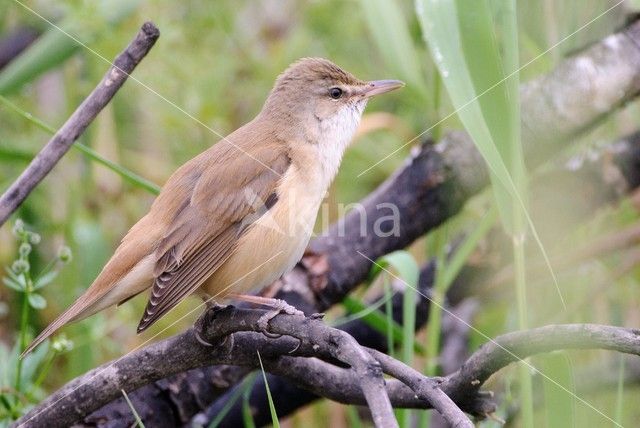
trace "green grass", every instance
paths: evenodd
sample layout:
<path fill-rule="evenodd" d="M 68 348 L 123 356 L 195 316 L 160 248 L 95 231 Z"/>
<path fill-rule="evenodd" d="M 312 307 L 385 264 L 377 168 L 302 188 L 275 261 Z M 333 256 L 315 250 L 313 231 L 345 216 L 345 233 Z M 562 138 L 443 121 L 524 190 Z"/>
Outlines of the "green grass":
<path fill-rule="evenodd" d="M 280 426 L 278 418 L 272 396 L 269 387 L 267 380 L 266 373 L 263 366 L 260 354 L 257 350 L 258 359 L 263 378 L 265 385 L 266 392 L 269 405 L 269 408 L 272 420 L 272 424 L 274 428 L 279 428 Z"/>

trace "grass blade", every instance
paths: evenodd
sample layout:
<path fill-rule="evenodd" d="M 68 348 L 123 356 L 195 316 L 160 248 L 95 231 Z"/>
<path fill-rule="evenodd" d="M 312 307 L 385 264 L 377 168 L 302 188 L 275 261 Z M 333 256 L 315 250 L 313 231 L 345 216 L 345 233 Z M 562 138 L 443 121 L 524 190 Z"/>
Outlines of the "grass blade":
<path fill-rule="evenodd" d="M 278 428 L 280 427 L 278 418 L 273 400 L 271 394 L 268 384 L 266 376 L 259 351 L 257 353 L 265 385 L 269 406 L 270 411 L 272 419 L 272 424 L 274 428 Z"/>
<path fill-rule="evenodd" d="M 370 31 L 379 50 L 388 67 L 409 85 L 425 100 L 427 93 L 423 71 L 419 60 L 420 56 L 408 30 L 408 25 L 397 0 L 361 0 L 362 10 Z"/>
<path fill-rule="evenodd" d="M 77 52 L 80 46 L 71 38 L 64 33 L 77 34 L 79 39 L 90 42 L 99 36 L 100 32 L 109 27 L 115 25 L 134 11 L 140 0 L 108 0 L 99 3 L 98 10 L 92 16 L 104 18 L 106 22 L 101 25 L 93 21 L 90 26 L 78 24 L 83 21 L 71 16 L 59 25 L 60 28 L 51 28 L 40 37 L 16 58 L 0 71 L 0 94 L 4 95 L 17 91 L 25 84 L 30 82 L 43 73 L 60 65 Z M 38 14 L 20 1 L 16 2 L 32 14 Z"/>
<path fill-rule="evenodd" d="M 246 377 L 242 384 L 238 386 L 227 400 L 225 404 L 221 410 L 217 413 L 215 418 L 211 422 L 208 426 L 208 428 L 217 428 L 228 413 L 238 400 L 245 395 L 246 392 L 251 390 L 252 385 L 253 386 L 257 373 L 254 372 Z"/>
<path fill-rule="evenodd" d="M 156 195 L 160 192 L 161 188 L 157 185 L 122 166 L 105 158 L 92 149 L 76 141 L 72 146 L 86 155 L 92 160 L 106 167 L 120 176 L 128 182 L 149 192 Z M 42 130 L 52 135 L 57 131 L 54 128 L 20 108 L 5 97 L 0 94 L 0 103 L 12 110 Z"/>
<path fill-rule="evenodd" d="M 419 268 L 413 257 L 407 251 L 396 251 L 385 256 L 380 259 L 381 262 L 394 269 L 407 286 L 404 290 L 403 299 L 402 345 L 401 348 L 401 359 L 405 364 L 410 365 L 413 363 L 415 340 L 415 329 L 416 313 L 417 291 L 419 275 Z M 399 410 L 396 412 L 399 425 L 407 427 L 411 425 L 411 416 L 413 412 L 410 410 Z"/>
<path fill-rule="evenodd" d="M 376 330 L 382 334 L 386 334 L 391 344 L 390 349 L 393 350 L 395 344 L 404 344 L 404 328 L 394 321 L 392 315 L 391 311 L 383 313 L 378 310 L 382 305 L 391 306 L 393 294 L 389 285 L 389 293 L 385 293 L 384 298 L 372 305 L 368 305 L 354 297 L 348 296 L 343 300 L 342 304 L 347 312 L 354 314 L 337 320 L 333 324 L 341 324 L 358 319 Z M 425 351 L 421 344 L 414 342 L 414 352 L 423 355 Z"/>
<path fill-rule="evenodd" d="M 617 386 L 616 396 L 615 417 L 615 421 L 622 426 L 623 422 L 625 396 L 624 392 L 625 388 L 625 362 L 626 362 L 624 354 L 619 354 L 619 366 Z"/>
<path fill-rule="evenodd" d="M 133 405 L 124 389 L 120 389 L 126 401 L 134 416 L 136 423 L 136 425 L 140 428 L 145 428 L 145 426 L 142 421 L 138 413 Z"/>
<path fill-rule="evenodd" d="M 565 352 L 554 352 L 542 357 L 542 368 L 544 372 L 549 378 L 553 379 L 555 384 L 544 378 L 543 383 L 547 428 L 552 428 L 573 427 L 577 426 L 575 419 L 575 405 L 573 397 L 558 387 L 558 384 L 570 391 L 575 392 L 571 361 Z"/>

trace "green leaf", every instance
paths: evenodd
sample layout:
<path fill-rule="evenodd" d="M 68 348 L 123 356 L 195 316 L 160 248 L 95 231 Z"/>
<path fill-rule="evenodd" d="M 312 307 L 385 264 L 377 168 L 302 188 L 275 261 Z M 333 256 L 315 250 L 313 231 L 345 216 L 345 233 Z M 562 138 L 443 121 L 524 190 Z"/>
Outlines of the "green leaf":
<path fill-rule="evenodd" d="M 38 290 L 42 288 L 50 283 L 56 278 L 58 274 L 58 270 L 52 270 L 42 275 L 35 281 L 33 289 Z"/>
<path fill-rule="evenodd" d="M 44 297 L 41 295 L 37 293 L 33 293 L 28 295 L 28 300 L 31 307 L 38 310 L 43 309 L 46 307 L 47 303 Z"/>
<path fill-rule="evenodd" d="M 90 159 L 101 164 L 119 175 L 128 182 L 138 187 L 142 188 L 155 195 L 159 194 L 161 188 L 156 184 L 113 162 L 105 158 L 97 152 L 79 142 L 75 142 L 72 146 L 86 155 Z M 54 128 L 20 108 L 5 97 L 0 94 L 0 103 L 12 110 L 42 130 L 52 135 L 57 131 Z"/>
<path fill-rule="evenodd" d="M 26 390 L 28 385 L 30 385 L 34 380 L 39 369 L 45 361 L 50 348 L 50 342 L 48 339 L 39 346 L 32 352 L 23 358 L 23 364 L 21 374 L 21 386 L 22 390 Z M 16 359 L 18 355 L 17 353 Z"/>
<path fill-rule="evenodd" d="M 547 427 L 551 428 L 570 427 L 576 426 L 574 397 L 575 389 L 571 361 L 568 356 L 563 350 L 541 356 L 542 364 L 541 363 L 542 371 L 545 375 L 543 381 L 543 386 L 546 415 Z"/>
<path fill-rule="evenodd" d="M 419 17 L 425 37 L 457 113 L 489 167 L 494 190 L 505 226 L 511 234 L 513 228 L 511 202 L 514 198 L 525 205 L 520 181 L 523 176 L 523 164 L 519 134 L 519 110 L 518 75 L 512 63 L 513 54 L 505 55 L 509 61 L 503 62 L 494 30 L 495 25 L 490 0 L 477 0 L 472 8 L 465 0 L 448 1 L 417 0 Z M 509 30 L 503 37 L 503 47 L 513 47 L 513 42 L 507 42 L 508 37 L 514 37 L 511 20 L 502 30 Z M 515 34 L 516 54 L 517 59 L 517 34 Z M 515 9 L 511 15 L 515 21 Z"/>
<path fill-rule="evenodd" d="M 76 42 L 57 29 L 51 28 L 20 55 L 8 64 L 0 73 L 0 94 L 8 94 L 17 90 L 27 83 L 32 81 L 39 75 L 63 62 L 76 52 L 79 46 Z M 68 29 L 68 25 L 63 24 L 64 27 Z"/>
<path fill-rule="evenodd" d="M 8 277 L 3 277 L 3 283 L 8 287 L 18 292 L 24 292 L 25 288 L 25 286 Z"/>
<path fill-rule="evenodd" d="M 413 91 L 419 94 L 424 99 L 427 93 L 424 76 L 419 59 L 420 55 L 412 39 L 408 29 L 408 25 L 397 0 L 361 0 L 362 10 L 370 31 L 379 50 L 387 66 L 395 73 L 397 78 L 403 79 L 409 86 L 413 86 Z"/>
<path fill-rule="evenodd" d="M 3 141 L 0 145 L 0 161 L 11 163 L 19 162 L 22 163 L 26 163 L 31 161 L 35 155 L 34 153 L 16 148 L 12 147 L 9 147 L 9 143 Z"/>
<path fill-rule="evenodd" d="M 494 205 L 489 210 L 463 241 L 456 250 L 449 261 L 447 262 L 442 275 L 442 289 L 446 292 L 460 272 L 462 268 L 465 264 L 482 239 L 486 236 L 496 222 L 497 216 L 497 212 Z"/>
<path fill-rule="evenodd" d="M 9 267 L 5 267 L 5 271 L 6 271 L 8 276 L 6 279 L 12 282 L 12 283 L 19 288 L 15 288 L 13 287 L 6 282 L 4 283 L 11 288 L 17 291 L 23 292 L 26 288 L 26 283 L 25 279 L 23 275 L 18 275 Z"/>
<path fill-rule="evenodd" d="M 243 422 L 244 428 L 256 428 L 255 422 L 253 418 L 253 414 L 250 403 L 251 391 L 257 375 L 257 372 L 252 374 L 252 378 L 245 389 L 243 393 L 242 402 L 242 412 Z"/>

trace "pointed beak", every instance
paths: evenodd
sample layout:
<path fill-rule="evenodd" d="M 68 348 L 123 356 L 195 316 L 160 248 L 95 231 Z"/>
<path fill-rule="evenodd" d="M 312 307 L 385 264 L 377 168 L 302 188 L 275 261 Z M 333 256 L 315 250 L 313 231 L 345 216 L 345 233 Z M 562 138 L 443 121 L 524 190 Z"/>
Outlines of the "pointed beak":
<path fill-rule="evenodd" d="M 369 81 L 363 89 L 361 94 L 366 98 L 385 93 L 405 86 L 404 82 L 397 80 L 377 80 L 373 81 Z"/>

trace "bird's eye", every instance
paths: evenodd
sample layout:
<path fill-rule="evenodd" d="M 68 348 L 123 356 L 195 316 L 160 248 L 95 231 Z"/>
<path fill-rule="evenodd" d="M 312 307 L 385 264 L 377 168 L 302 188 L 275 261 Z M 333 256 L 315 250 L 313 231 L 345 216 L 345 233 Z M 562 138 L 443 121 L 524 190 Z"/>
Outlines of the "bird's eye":
<path fill-rule="evenodd" d="M 329 94 L 331 98 L 335 99 L 339 99 L 343 94 L 343 90 L 337 87 L 336 87 L 329 89 Z"/>

